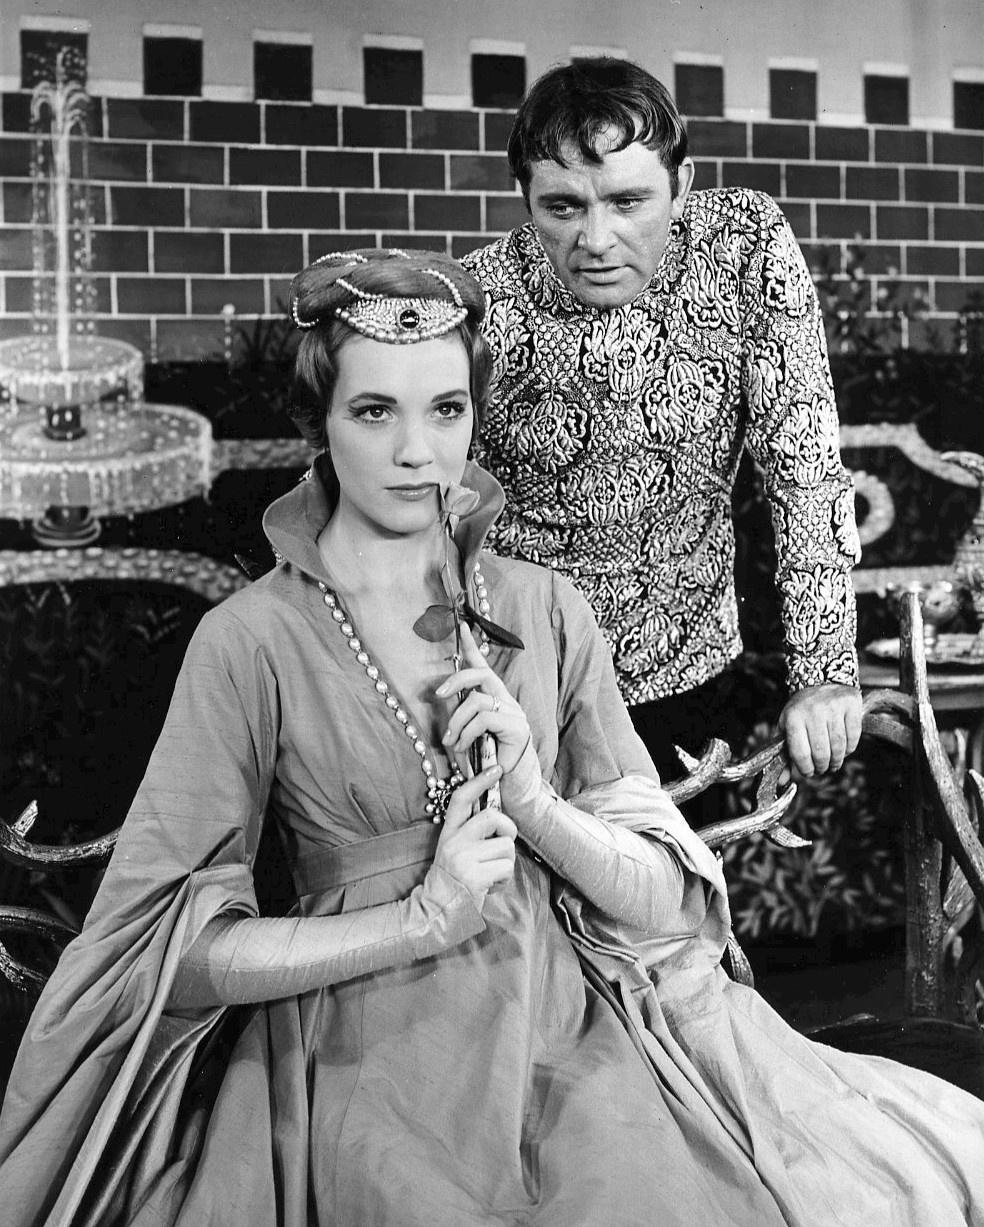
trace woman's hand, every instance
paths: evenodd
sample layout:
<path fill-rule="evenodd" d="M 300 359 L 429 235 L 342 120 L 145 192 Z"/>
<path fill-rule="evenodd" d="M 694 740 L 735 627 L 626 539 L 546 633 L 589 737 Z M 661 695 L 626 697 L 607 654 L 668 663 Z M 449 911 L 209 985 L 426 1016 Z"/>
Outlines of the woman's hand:
<path fill-rule="evenodd" d="M 481 810 L 473 814 L 473 807 L 501 775 L 501 767 L 493 766 L 470 779 L 456 789 L 449 803 L 435 853 L 434 863 L 464 885 L 475 900 L 476 907 L 480 910 L 486 894 L 494 884 L 510 880 L 514 871 L 516 826 L 508 816 L 498 809 Z"/>
<path fill-rule="evenodd" d="M 461 635 L 465 667 L 449 676 L 436 690 L 437 697 L 445 698 L 457 692 L 468 692 L 451 717 L 442 740 L 445 749 L 453 755 L 460 769 L 468 774 L 468 752 L 473 743 L 486 731 L 496 740 L 498 762 L 507 775 L 517 764 L 530 739 L 530 728 L 524 712 L 482 655 L 468 626 L 462 624 Z"/>

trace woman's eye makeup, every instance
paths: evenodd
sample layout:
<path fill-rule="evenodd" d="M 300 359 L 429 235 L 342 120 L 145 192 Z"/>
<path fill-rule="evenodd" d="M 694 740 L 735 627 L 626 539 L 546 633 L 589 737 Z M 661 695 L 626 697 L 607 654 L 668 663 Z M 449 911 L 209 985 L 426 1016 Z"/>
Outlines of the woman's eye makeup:
<path fill-rule="evenodd" d="M 436 409 L 437 413 L 442 417 L 449 419 L 455 419 L 460 417 L 467 413 L 468 409 L 468 403 L 462 400 L 452 399 L 438 403 Z"/>

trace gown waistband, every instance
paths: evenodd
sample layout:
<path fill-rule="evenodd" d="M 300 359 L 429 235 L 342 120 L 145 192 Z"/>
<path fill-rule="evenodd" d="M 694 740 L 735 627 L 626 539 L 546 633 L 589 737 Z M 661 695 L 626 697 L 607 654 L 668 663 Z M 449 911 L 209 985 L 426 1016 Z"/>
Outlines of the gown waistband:
<path fill-rule="evenodd" d="M 352 843 L 318 850 L 298 858 L 292 868 L 292 876 L 299 897 L 341 886 L 359 880 L 433 860 L 441 828 L 439 824 L 425 822 Z"/>

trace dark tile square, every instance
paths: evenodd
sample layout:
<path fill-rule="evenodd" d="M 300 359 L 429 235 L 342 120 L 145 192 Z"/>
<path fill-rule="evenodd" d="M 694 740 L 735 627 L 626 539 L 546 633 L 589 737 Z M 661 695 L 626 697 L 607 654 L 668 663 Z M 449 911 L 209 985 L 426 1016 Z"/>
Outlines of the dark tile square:
<path fill-rule="evenodd" d="M 345 213 L 346 228 L 374 230 L 379 229 L 409 229 L 409 201 L 406 193 L 388 192 L 350 192 L 346 194 Z"/>
<path fill-rule="evenodd" d="M 93 180 L 122 180 L 140 182 L 147 182 L 147 144 L 142 142 L 115 142 L 89 141 L 88 148 L 89 177 Z"/>
<path fill-rule="evenodd" d="M 936 244 L 924 246 L 909 244 L 906 250 L 906 273 L 912 276 L 958 276 L 960 269 L 960 255 L 958 247 L 947 247 Z"/>
<path fill-rule="evenodd" d="M 313 146 L 324 147 L 338 145 L 338 107 L 318 104 L 300 105 L 283 105 L 269 104 L 264 109 L 264 139 L 267 144 Z"/>
<path fill-rule="evenodd" d="M 203 68 L 203 45 L 201 39 L 178 37 L 157 37 L 145 36 L 143 42 L 144 93 L 150 95 L 183 96 L 200 96 L 202 90 Z"/>
<path fill-rule="evenodd" d="M 839 199 L 841 195 L 841 174 L 840 167 L 834 166 L 811 164 L 804 165 L 792 163 L 786 166 L 786 183 L 785 192 L 787 196 L 811 199 Z"/>
<path fill-rule="evenodd" d="M 407 153 L 388 153 L 384 152 L 379 155 L 380 186 L 384 188 L 425 189 L 443 189 L 445 185 L 445 161 L 443 156 L 435 154 Z"/>
<path fill-rule="evenodd" d="M 15 132 L 26 133 L 30 131 L 30 118 L 31 96 L 26 93 L 4 93 L 2 97 L 2 107 L 0 111 L 2 115 L 2 126 L 4 131 L 10 133 Z"/>
<path fill-rule="evenodd" d="M 270 191 L 267 196 L 267 222 L 269 229 L 334 229 L 340 225 L 339 196 L 337 192 L 327 191 L 295 191 L 284 192 Z"/>
<path fill-rule="evenodd" d="M 686 116 L 724 116 L 724 73 L 722 67 L 715 65 L 679 64 L 675 64 L 675 96 L 678 108 Z"/>
<path fill-rule="evenodd" d="M 238 191 L 193 187 L 189 189 L 190 203 L 190 225 L 195 228 L 246 229 L 259 229 L 262 224 L 262 200 L 259 191 L 242 190 Z"/>
<path fill-rule="evenodd" d="M 111 272 L 145 272 L 149 271 L 148 250 L 148 233 L 143 230 L 94 230 L 92 234 L 93 254 L 93 268 L 100 271 Z"/>
<path fill-rule="evenodd" d="M 810 157 L 810 129 L 806 124 L 779 123 L 775 124 L 752 124 L 752 157 L 757 158 L 783 158 L 805 160 Z"/>
<path fill-rule="evenodd" d="M 446 252 L 446 240 L 443 234 L 407 232 L 384 232 L 381 236 L 381 246 L 387 248 L 409 249 L 428 252 Z"/>
<path fill-rule="evenodd" d="M 816 160 L 867 162 L 870 158 L 870 145 L 868 128 L 845 128 L 818 124 L 814 130 L 814 151 Z"/>
<path fill-rule="evenodd" d="M 230 236 L 230 254 L 231 272 L 244 274 L 273 273 L 292 276 L 303 266 L 303 243 L 301 234 L 234 234 Z"/>
<path fill-rule="evenodd" d="M 0 269 L 9 270 L 31 270 L 33 266 L 32 233 L 30 227 L 16 228 L 7 225 L 0 232 Z"/>
<path fill-rule="evenodd" d="M 782 210 L 796 238 L 801 242 L 806 241 L 813 237 L 814 232 L 810 204 L 806 202 L 784 201 L 782 205 Z"/>
<path fill-rule="evenodd" d="M 477 150 L 480 146 L 480 116 L 475 112 L 427 110 L 414 110 L 411 115 L 411 146 L 416 149 L 453 150 Z"/>
<path fill-rule="evenodd" d="M 817 238 L 841 238 L 852 239 L 856 237 L 867 238 L 871 235 L 870 209 L 866 205 L 834 204 L 817 204 Z"/>
<path fill-rule="evenodd" d="M 182 230 L 155 230 L 153 234 L 154 268 L 156 272 L 169 273 L 187 272 L 192 273 L 223 273 L 225 269 L 224 239 L 222 234 L 214 232 L 189 232 Z"/>
<path fill-rule="evenodd" d="M 373 173 L 373 158 L 371 153 L 365 152 L 332 151 L 324 152 L 310 150 L 306 151 L 306 182 L 311 187 L 370 187 L 374 186 Z"/>
<path fill-rule="evenodd" d="M 530 220 L 530 215 L 522 196 L 518 194 L 506 195 L 490 195 L 486 196 L 486 229 L 492 234 L 505 233 L 524 224 Z"/>
<path fill-rule="evenodd" d="M 455 190 L 472 190 L 507 191 L 514 185 L 506 156 L 487 154 L 462 154 L 450 156 L 450 189 Z"/>
<path fill-rule="evenodd" d="M 954 81 L 953 86 L 953 97 L 954 127 L 960 129 L 984 129 L 984 82 L 972 82 Z"/>
<path fill-rule="evenodd" d="M 475 234 L 471 235 L 457 235 L 452 237 L 451 254 L 453 258 L 460 259 L 474 251 L 478 250 L 487 244 L 489 240 L 489 236 L 485 234 Z"/>
<path fill-rule="evenodd" d="M 917 240 L 926 241 L 929 237 L 929 214 L 928 209 L 921 207 L 898 205 L 878 205 L 876 209 L 876 233 L 879 240 Z"/>
<path fill-rule="evenodd" d="M 905 192 L 905 200 L 956 203 L 959 198 L 959 173 L 954 170 L 940 170 L 920 168 L 906 168 L 904 172 Z"/>
<path fill-rule="evenodd" d="M 699 189 L 713 189 L 721 186 L 721 162 L 715 158 L 693 158 L 695 170 L 694 186 Z"/>
<path fill-rule="evenodd" d="M 965 204 L 984 204 L 984 171 L 974 171 L 968 170 L 964 172 L 965 195 Z"/>
<path fill-rule="evenodd" d="M 371 148 L 376 147 L 407 148 L 407 111 L 400 109 L 375 109 L 355 107 L 344 107 L 342 111 L 342 144 L 348 148 Z"/>
<path fill-rule="evenodd" d="M 773 196 L 778 195 L 780 188 L 780 169 L 778 163 L 742 161 L 726 161 L 722 163 L 721 187 L 742 187 L 766 192 Z"/>
<path fill-rule="evenodd" d="M 185 278 L 166 278 L 156 276 L 152 277 L 117 277 L 117 300 L 120 313 L 128 315 L 156 314 L 183 315 L 186 311 Z"/>
<path fill-rule="evenodd" d="M 884 167 L 852 166 L 848 165 L 845 172 L 845 191 L 847 198 L 852 199 L 897 201 L 901 198 L 900 175 L 898 167 Z"/>
<path fill-rule="evenodd" d="M 742 158 L 749 156 L 748 129 L 746 124 L 734 121 L 713 121 L 693 120 L 687 124 L 689 147 L 694 156 Z"/>
<path fill-rule="evenodd" d="M 865 121 L 870 124 L 888 125 L 909 125 L 909 78 L 900 76 L 864 75 L 864 105 Z"/>
<path fill-rule="evenodd" d="M 225 306 L 230 303 L 241 314 L 262 314 L 266 310 L 264 280 L 257 278 L 193 278 L 191 282 L 191 314 L 196 315 L 221 315 Z"/>
<path fill-rule="evenodd" d="M 258 99 L 293 101 L 310 101 L 312 94 L 312 59 L 313 47 L 309 44 L 273 43 L 254 41 L 254 96 Z"/>
<path fill-rule="evenodd" d="M 27 181 L 22 182 L 8 181 L 2 184 L 2 195 L 3 209 L 2 220 L 5 225 L 24 224 L 31 224 L 33 216 L 33 188 L 31 183 Z"/>
<path fill-rule="evenodd" d="M 204 355 L 222 355 L 224 347 L 224 322 L 220 319 L 207 317 L 203 319 L 159 319 L 156 325 L 157 353 L 159 361 L 201 360 Z M 149 345 L 145 344 L 141 347 L 147 349 Z"/>
<path fill-rule="evenodd" d="M 934 239 L 938 241 L 959 241 L 973 243 L 979 243 L 984 232 L 984 209 L 971 207 L 957 208 L 936 207 L 934 211 Z"/>
<path fill-rule="evenodd" d="M 507 144 L 515 119 L 515 113 L 502 113 L 494 112 L 485 112 L 482 118 L 484 133 L 484 143 L 482 147 L 488 152 L 505 152 Z"/>
<path fill-rule="evenodd" d="M 20 30 L 20 61 L 21 89 L 30 90 L 42 80 L 55 81 L 56 62 L 60 53 L 65 52 L 62 62 L 66 78 L 84 85 L 87 78 L 88 34 L 64 31 Z"/>
<path fill-rule="evenodd" d="M 363 51 L 364 95 L 367 104 L 421 106 L 423 98 L 423 52 L 418 50 L 400 49 L 380 47 L 365 47 Z"/>
<path fill-rule="evenodd" d="M 817 116 L 817 75 L 814 71 L 786 69 L 769 69 L 770 115 L 776 119 L 805 120 L 815 120 Z"/>
<path fill-rule="evenodd" d="M 1 137 L 0 142 L 0 176 L 6 177 L 29 178 L 31 173 L 31 153 L 32 143 L 30 139 L 21 139 L 14 137 Z"/>
<path fill-rule="evenodd" d="M 202 183 L 221 184 L 224 179 L 224 154 L 222 149 L 213 145 L 171 144 L 156 143 L 151 146 L 152 176 L 155 181 L 163 183 Z"/>
<path fill-rule="evenodd" d="M 189 104 L 190 140 L 195 141 L 234 142 L 244 144 L 258 144 L 260 136 L 260 107 L 258 103 L 240 102 L 196 101 Z"/>
<path fill-rule="evenodd" d="M 875 160 L 879 162 L 906 163 L 925 163 L 928 159 L 928 132 L 917 129 L 884 128 L 875 130 Z"/>
<path fill-rule="evenodd" d="M 480 200 L 478 196 L 472 196 L 452 194 L 428 195 L 417 193 L 414 198 L 414 226 L 416 230 L 431 230 L 436 231 L 463 230 L 474 231 L 480 228 Z"/>
<path fill-rule="evenodd" d="M 184 221 L 184 190 L 179 188 L 112 186 L 110 190 L 113 224 L 145 226 L 149 219 L 162 226 L 173 226 L 182 225 Z"/>
<path fill-rule="evenodd" d="M 471 81 L 473 106 L 479 107 L 513 109 L 521 102 L 526 90 L 526 57 L 503 54 L 472 54 L 471 59 Z"/>
<path fill-rule="evenodd" d="M 931 136 L 932 144 L 932 161 L 937 164 L 951 164 L 972 167 L 984 168 L 984 136 L 977 136 L 967 133 L 932 132 Z"/>
<path fill-rule="evenodd" d="M 185 107 L 182 101 L 166 99 L 130 99 L 108 98 L 106 103 L 108 119 L 108 135 L 115 139 L 183 139 L 185 127 Z"/>
<path fill-rule="evenodd" d="M 229 183 L 234 184 L 300 185 L 301 159 L 300 150 L 284 148 L 266 149 L 250 149 L 233 146 L 229 151 Z"/>

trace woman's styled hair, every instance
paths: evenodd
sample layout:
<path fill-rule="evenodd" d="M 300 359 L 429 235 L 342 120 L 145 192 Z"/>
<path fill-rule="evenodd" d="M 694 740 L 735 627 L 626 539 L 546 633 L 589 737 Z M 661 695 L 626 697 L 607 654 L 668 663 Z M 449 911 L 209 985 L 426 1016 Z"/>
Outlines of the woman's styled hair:
<path fill-rule="evenodd" d="M 565 167 L 564 151 L 576 147 L 586 162 L 600 165 L 602 158 L 597 147 L 601 138 L 615 132 L 618 138 L 611 151 L 620 150 L 637 141 L 657 153 L 670 176 L 673 197 L 678 193 L 678 169 L 687 154 L 687 132 L 672 96 L 662 83 L 635 63 L 610 57 L 579 60 L 551 69 L 534 82 L 519 109 L 507 145 L 510 169 L 520 185 L 528 205 L 533 162 L 551 160 Z"/>
<path fill-rule="evenodd" d="M 436 335 L 460 335 L 469 360 L 471 398 L 474 411 L 474 434 L 477 438 L 487 402 L 492 361 L 490 351 L 479 327 L 485 313 L 485 297 L 479 284 L 458 262 L 440 252 L 362 249 L 323 256 L 296 275 L 290 287 L 289 311 L 294 323 L 305 330 L 296 353 L 291 390 L 291 415 L 304 438 L 315 448 L 326 447 L 326 421 L 337 376 L 339 351 L 357 331 L 344 319 L 346 313 L 374 299 L 382 299 L 431 300 L 464 311 L 464 319 Z M 411 319 L 418 315 L 411 307 Z"/>

